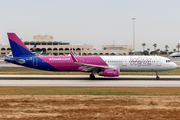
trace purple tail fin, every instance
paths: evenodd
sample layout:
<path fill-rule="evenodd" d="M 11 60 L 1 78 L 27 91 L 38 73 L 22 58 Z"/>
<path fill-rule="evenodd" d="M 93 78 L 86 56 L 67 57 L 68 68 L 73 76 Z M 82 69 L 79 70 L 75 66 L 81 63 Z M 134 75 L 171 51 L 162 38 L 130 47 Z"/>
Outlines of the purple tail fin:
<path fill-rule="evenodd" d="M 8 37 L 12 52 L 13 56 L 14 57 L 27 56 L 31 55 L 29 56 L 35 56 L 35 55 L 31 53 L 31 52 L 24 44 L 15 33 L 7 33 Z"/>

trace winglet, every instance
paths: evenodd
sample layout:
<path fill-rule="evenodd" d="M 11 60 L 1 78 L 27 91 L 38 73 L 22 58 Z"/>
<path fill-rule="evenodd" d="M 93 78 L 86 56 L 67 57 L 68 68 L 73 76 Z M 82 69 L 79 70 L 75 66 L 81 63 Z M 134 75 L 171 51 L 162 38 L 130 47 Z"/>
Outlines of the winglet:
<path fill-rule="evenodd" d="M 70 54 L 74 62 L 78 62 L 78 61 L 75 57 L 75 55 L 72 50 Z"/>

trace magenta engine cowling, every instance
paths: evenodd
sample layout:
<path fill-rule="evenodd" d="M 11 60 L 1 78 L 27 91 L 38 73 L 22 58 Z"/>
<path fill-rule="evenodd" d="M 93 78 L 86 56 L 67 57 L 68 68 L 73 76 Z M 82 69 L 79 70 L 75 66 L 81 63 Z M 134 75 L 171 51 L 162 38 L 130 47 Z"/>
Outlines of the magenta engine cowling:
<path fill-rule="evenodd" d="M 100 76 L 113 77 L 115 77 L 119 76 L 119 69 L 106 69 L 98 73 Z"/>

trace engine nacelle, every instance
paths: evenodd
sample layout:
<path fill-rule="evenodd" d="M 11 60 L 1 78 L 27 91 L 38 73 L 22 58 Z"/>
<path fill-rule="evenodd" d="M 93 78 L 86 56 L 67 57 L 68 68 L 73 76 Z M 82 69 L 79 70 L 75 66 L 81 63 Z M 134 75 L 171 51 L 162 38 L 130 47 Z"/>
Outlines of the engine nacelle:
<path fill-rule="evenodd" d="M 115 77 L 119 76 L 119 69 L 106 69 L 98 73 L 100 76 L 113 77 Z"/>

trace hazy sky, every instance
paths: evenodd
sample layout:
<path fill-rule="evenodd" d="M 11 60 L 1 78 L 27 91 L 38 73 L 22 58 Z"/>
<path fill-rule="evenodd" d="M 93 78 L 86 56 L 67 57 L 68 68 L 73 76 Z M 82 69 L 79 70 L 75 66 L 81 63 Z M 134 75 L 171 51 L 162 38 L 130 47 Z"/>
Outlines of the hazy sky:
<path fill-rule="evenodd" d="M 149 48 L 153 51 L 153 44 L 156 43 L 159 49 L 165 50 L 165 45 L 169 45 L 169 50 L 172 51 L 180 41 L 180 0 L 0 0 L 0 44 L 8 44 L 7 32 L 14 32 L 21 38 L 25 41 L 30 40 L 32 41 L 34 35 L 52 35 L 54 38 L 54 40 L 69 42 L 72 44 L 87 44 L 94 45 L 94 48 L 98 49 L 102 49 L 102 45 L 112 45 L 114 40 L 115 45 L 133 45 L 133 22 L 131 18 L 135 17 L 135 32 L 136 50 L 142 50 L 142 43 L 146 43 L 146 49 Z"/>

